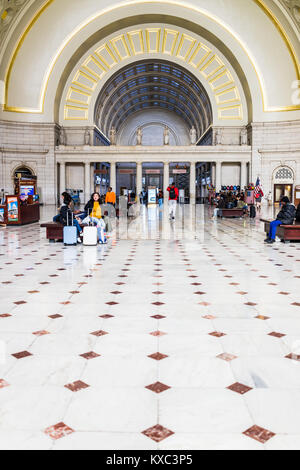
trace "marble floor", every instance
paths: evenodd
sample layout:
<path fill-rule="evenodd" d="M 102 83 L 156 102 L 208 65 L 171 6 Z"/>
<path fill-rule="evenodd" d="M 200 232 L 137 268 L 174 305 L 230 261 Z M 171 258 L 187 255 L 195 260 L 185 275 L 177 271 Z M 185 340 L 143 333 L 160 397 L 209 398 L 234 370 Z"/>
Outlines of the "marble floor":
<path fill-rule="evenodd" d="M 129 224 L 121 220 L 111 236 L 107 246 L 87 247 L 65 247 L 60 243 L 49 244 L 38 224 L 24 227 L 0 229 L 0 449 L 158 449 L 162 450 L 225 449 L 300 449 L 300 243 L 264 245 L 263 224 L 258 220 L 211 220 L 209 208 L 185 206 L 179 209 L 176 223 L 169 223 L 166 212 L 155 209 L 145 210 Z M 56 212 L 53 206 L 42 210 L 42 220 L 48 220 Z"/>

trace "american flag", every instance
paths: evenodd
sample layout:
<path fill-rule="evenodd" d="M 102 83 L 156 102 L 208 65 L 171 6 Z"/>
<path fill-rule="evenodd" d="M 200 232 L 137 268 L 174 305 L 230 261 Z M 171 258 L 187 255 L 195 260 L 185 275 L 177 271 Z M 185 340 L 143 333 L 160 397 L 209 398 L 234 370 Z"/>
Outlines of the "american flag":
<path fill-rule="evenodd" d="M 263 195 L 263 193 L 259 178 L 257 178 L 256 185 L 254 191 L 254 197 L 257 197 L 257 194 L 258 196 L 261 192 L 262 197 Z"/>

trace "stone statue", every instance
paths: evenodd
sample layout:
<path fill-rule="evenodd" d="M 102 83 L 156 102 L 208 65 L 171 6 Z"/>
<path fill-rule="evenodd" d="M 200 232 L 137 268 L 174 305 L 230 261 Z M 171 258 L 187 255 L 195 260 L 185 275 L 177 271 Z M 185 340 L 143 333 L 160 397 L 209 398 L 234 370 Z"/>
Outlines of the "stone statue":
<path fill-rule="evenodd" d="M 111 130 L 110 131 L 110 141 L 111 145 L 116 145 L 116 131 L 115 127 L 112 126 Z"/>
<path fill-rule="evenodd" d="M 192 145 L 196 145 L 197 141 L 197 134 L 196 130 L 194 126 L 193 125 L 190 131 L 190 144 Z"/>
<path fill-rule="evenodd" d="M 142 145 L 142 139 L 143 135 L 142 128 L 140 127 L 138 127 L 136 137 L 137 135 L 137 140 L 136 145 Z"/>
<path fill-rule="evenodd" d="M 91 144 L 91 134 L 89 129 L 87 128 L 85 132 L 84 138 L 84 142 L 86 146 L 90 146 Z"/>
<path fill-rule="evenodd" d="M 240 136 L 240 145 L 245 146 L 243 145 L 247 145 L 247 131 L 244 127 L 241 131 Z"/>
<path fill-rule="evenodd" d="M 215 145 L 221 145 L 222 141 L 222 137 L 221 132 L 219 129 L 216 131 L 215 138 Z"/>
<path fill-rule="evenodd" d="M 170 141 L 170 132 L 168 127 L 166 126 L 165 125 L 164 132 L 164 145 L 169 145 Z"/>
<path fill-rule="evenodd" d="M 59 145 L 65 146 L 66 144 L 66 135 L 65 131 L 63 127 L 61 127 L 59 133 Z"/>

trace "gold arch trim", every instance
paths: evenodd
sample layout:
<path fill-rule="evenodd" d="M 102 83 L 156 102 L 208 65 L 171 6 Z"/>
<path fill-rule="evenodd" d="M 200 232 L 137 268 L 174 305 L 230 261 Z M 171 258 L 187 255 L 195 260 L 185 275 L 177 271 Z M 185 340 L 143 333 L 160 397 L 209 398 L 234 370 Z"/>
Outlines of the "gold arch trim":
<path fill-rule="evenodd" d="M 46 0 L 46 1 L 28 25 L 22 34 L 12 55 L 5 77 L 5 98 L 4 111 L 20 113 L 44 113 L 45 96 L 51 74 L 58 59 L 62 52 L 76 35 L 99 16 L 125 6 L 137 4 L 148 4 L 148 1 L 136 1 L 126 0 L 113 7 L 108 8 L 93 15 L 82 24 L 75 29 L 64 42 L 49 65 L 40 94 L 39 104 L 39 108 L 31 108 L 13 107 L 7 106 L 8 91 L 10 79 L 14 63 L 19 52 L 28 34 L 34 25 L 45 11 L 55 0 Z M 195 11 L 211 19 L 224 28 L 240 45 L 247 55 L 254 69 L 258 79 L 262 95 L 263 109 L 266 112 L 275 112 L 300 110 L 300 105 L 281 107 L 271 107 L 267 106 L 265 88 L 263 79 L 258 67 L 255 65 L 255 61 L 247 47 L 237 35 L 228 26 L 215 16 L 199 8 L 187 4 L 183 2 L 164 0 L 164 2 L 171 5 L 182 6 L 190 10 Z M 297 79 L 300 80 L 300 64 L 293 46 L 285 31 L 271 10 L 266 5 L 263 0 L 253 0 L 264 12 L 270 19 L 280 33 L 287 47 L 295 66 Z M 151 3 L 159 3 L 161 0 L 152 0 Z"/>
<path fill-rule="evenodd" d="M 130 30 L 120 34 L 103 43 L 95 49 L 93 53 L 83 60 L 81 64 L 74 74 L 72 81 L 67 91 L 64 106 L 64 120 L 85 120 L 89 119 L 90 105 L 93 94 L 97 91 L 102 79 L 108 72 L 113 71 L 116 66 L 120 66 L 124 60 L 131 58 L 138 59 L 138 55 L 142 53 L 154 59 L 164 55 L 168 59 L 172 57 L 178 59 L 194 69 L 206 82 L 214 97 L 219 120 L 243 120 L 243 106 L 240 93 L 232 74 L 222 59 L 211 49 L 196 38 L 185 33 L 167 28 L 150 26 L 135 30 Z M 176 81 L 176 76 L 172 77 Z"/>

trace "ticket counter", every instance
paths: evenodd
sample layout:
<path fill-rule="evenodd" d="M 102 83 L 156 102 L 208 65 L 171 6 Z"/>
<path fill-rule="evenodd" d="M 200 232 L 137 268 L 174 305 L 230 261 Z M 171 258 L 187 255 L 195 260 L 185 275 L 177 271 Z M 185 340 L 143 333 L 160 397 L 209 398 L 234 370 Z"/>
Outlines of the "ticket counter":
<path fill-rule="evenodd" d="M 0 224 L 9 226 L 12 225 L 24 225 L 37 222 L 40 220 L 40 205 L 38 201 L 32 196 L 31 196 L 26 199 L 22 196 L 12 195 L 14 196 L 6 196 L 6 200 L 5 204 L 0 206 Z"/>

